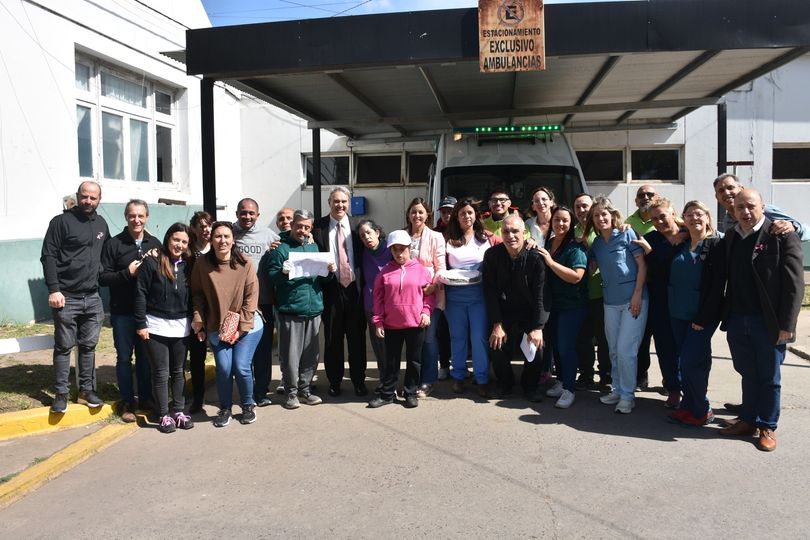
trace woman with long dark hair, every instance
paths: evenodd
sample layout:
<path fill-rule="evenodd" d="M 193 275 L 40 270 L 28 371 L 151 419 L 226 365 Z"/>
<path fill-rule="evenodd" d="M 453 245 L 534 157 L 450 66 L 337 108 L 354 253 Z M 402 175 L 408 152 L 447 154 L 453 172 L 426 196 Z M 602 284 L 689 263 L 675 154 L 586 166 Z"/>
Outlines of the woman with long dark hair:
<path fill-rule="evenodd" d="M 467 374 L 466 362 L 469 341 L 472 347 L 473 374 L 477 382 L 479 395 L 484 398 L 488 397 L 489 367 L 488 338 L 490 334 L 480 270 L 485 251 L 492 245 L 500 242 L 500 238 L 485 231 L 479 211 L 479 202 L 464 197 L 454 207 L 445 235 L 447 241 L 446 248 L 448 269 L 444 278 L 446 301 L 446 314 L 451 336 L 453 392 L 461 394 L 464 390 L 464 380 Z M 448 278 L 451 270 L 463 270 L 467 272 L 467 277 Z"/>
<path fill-rule="evenodd" d="M 440 312 L 445 308 L 445 298 L 443 288 L 439 282 L 440 272 L 446 268 L 445 255 L 445 241 L 443 235 L 431 229 L 432 219 L 432 211 L 427 202 L 421 197 L 416 197 L 409 204 L 405 213 L 407 232 L 411 235 L 410 258 L 418 261 L 427 269 L 433 280 L 424 292 L 425 296 L 434 295 L 434 310 L 431 314 L 431 325 L 425 329 L 421 358 L 421 382 L 417 395 L 422 398 L 429 395 L 438 377 L 438 325 L 440 318 Z"/>
<path fill-rule="evenodd" d="M 189 414 L 195 414 L 202 411 L 203 407 L 205 388 L 205 361 L 207 353 L 207 345 L 205 340 L 190 339 L 188 344 L 189 348 L 189 369 L 191 377 L 192 395 L 192 403 L 189 409 Z M 211 215 L 205 211 L 197 211 L 192 216 L 190 223 L 190 229 L 191 235 L 189 247 L 195 260 L 210 251 L 211 226 L 214 221 Z"/>
<path fill-rule="evenodd" d="M 232 223 L 223 221 L 212 223 L 212 246 L 210 251 L 196 261 L 191 278 L 193 305 L 193 317 L 192 326 L 196 339 L 201 341 L 208 337 L 215 358 L 217 386 L 220 407 L 213 425 L 217 427 L 225 427 L 231 421 L 232 395 L 232 385 L 235 378 L 240 395 L 242 414 L 240 422 L 247 425 L 256 421 L 255 401 L 253 394 L 252 357 L 263 332 L 263 321 L 257 312 L 258 302 L 258 279 L 252 263 L 241 254 L 234 241 Z"/>
<path fill-rule="evenodd" d="M 188 226 L 182 223 L 174 223 L 167 231 L 157 258 L 147 257 L 139 270 L 134 306 L 134 315 L 138 336 L 145 341 L 145 346 L 150 363 L 153 390 L 159 421 L 158 429 L 164 433 L 174 432 L 177 428 L 188 429 L 193 427 L 192 419 L 184 413 L 184 388 L 185 384 L 184 367 L 187 349 L 186 343 L 190 332 L 190 297 L 187 279 L 190 269 L 191 258 L 188 247 L 190 238 Z M 169 401 L 169 386 L 172 394 L 171 407 Z"/>
<path fill-rule="evenodd" d="M 546 396 L 559 398 L 554 405 L 559 408 L 567 408 L 573 405 L 578 358 L 576 345 L 579 332 L 587 312 L 588 293 L 585 276 L 587 265 L 587 255 L 581 243 L 575 240 L 573 219 L 575 214 L 565 206 L 557 206 L 552 213 L 550 220 L 554 235 L 549 244 L 539 249 L 550 271 L 551 311 L 550 325 L 554 334 L 551 342 L 556 354 L 558 369 L 558 382 L 546 392 Z"/>

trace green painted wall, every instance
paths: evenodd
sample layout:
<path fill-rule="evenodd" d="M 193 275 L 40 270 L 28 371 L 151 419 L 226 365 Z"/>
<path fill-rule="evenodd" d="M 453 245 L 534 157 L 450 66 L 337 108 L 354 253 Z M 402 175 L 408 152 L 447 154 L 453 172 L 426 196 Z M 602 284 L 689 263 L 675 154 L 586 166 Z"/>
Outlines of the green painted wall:
<path fill-rule="evenodd" d="M 51 318 L 51 312 L 47 305 L 47 289 L 44 282 L 40 258 L 42 238 L 7 241 L 0 241 L 0 323 L 27 323 L 33 320 L 39 321 Z M 161 240 L 168 227 L 178 221 L 188 223 L 194 212 L 202 209 L 200 205 L 184 206 L 174 206 L 151 204 L 147 230 Z M 103 216 L 109 225 L 111 235 L 116 235 L 126 226 L 123 215 L 125 204 L 112 203 L 99 205 L 99 214 Z M 102 290 L 106 308 L 107 298 L 106 288 Z"/>

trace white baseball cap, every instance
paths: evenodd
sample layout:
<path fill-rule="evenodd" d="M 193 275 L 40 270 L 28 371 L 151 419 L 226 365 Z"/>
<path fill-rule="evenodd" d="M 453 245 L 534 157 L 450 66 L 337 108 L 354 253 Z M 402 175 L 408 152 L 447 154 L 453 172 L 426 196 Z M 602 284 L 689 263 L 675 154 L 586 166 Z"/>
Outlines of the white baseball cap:
<path fill-rule="evenodd" d="M 411 243 L 411 236 L 407 231 L 403 230 L 396 230 L 388 234 L 387 240 L 387 247 L 391 247 L 394 245 L 404 245 L 410 247 Z"/>

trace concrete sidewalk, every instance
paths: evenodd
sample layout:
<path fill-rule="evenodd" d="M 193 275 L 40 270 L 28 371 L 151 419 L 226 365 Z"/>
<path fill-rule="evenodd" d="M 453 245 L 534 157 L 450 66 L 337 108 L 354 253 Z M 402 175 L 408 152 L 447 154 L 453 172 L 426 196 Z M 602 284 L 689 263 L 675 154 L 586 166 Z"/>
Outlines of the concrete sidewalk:
<path fill-rule="evenodd" d="M 459 398 L 443 383 L 413 411 L 396 404 L 371 411 L 348 390 L 340 400 L 328 399 L 323 405 L 287 411 L 276 405 L 258 410 L 258 422 L 244 427 L 235 421 L 220 430 L 210 425 L 217 407 L 209 404 L 193 430 L 166 435 L 146 428 L 73 469 L 3 511 L 0 538 L 74 537 L 90 531 L 99 536 L 200 538 L 233 537 L 388 538 L 406 536 L 464 538 L 551 537 L 644 538 L 679 538 L 696 535 L 715 538 L 749 538 L 759 534 L 762 523 L 775 538 L 804 538 L 809 525 L 805 504 L 810 496 L 810 462 L 806 458 L 806 441 L 810 440 L 810 362 L 789 353 L 783 368 L 782 414 L 777 452 L 767 454 L 756 450 L 752 439 L 719 438 L 716 426 L 691 429 L 666 423 L 662 396 L 655 391 L 639 393 L 634 413 L 622 417 L 598 402 L 598 392 L 578 392 L 576 404 L 569 410 L 554 409 L 552 399 L 532 405 L 519 398 L 483 403 L 470 390 Z M 732 366 L 723 332 L 713 339 L 714 361 L 708 394 L 719 416 L 728 417 L 721 404 L 740 401 L 740 382 Z M 799 347 L 807 349 L 810 312 L 802 311 Z M 650 381 L 660 381 L 660 374 L 652 368 Z"/>
<path fill-rule="evenodd" d="M 797 324 L 796 341 L 788 346 L 788 350 L 810 362 L 810 308 L 804 308 L 801 312 Z"/>

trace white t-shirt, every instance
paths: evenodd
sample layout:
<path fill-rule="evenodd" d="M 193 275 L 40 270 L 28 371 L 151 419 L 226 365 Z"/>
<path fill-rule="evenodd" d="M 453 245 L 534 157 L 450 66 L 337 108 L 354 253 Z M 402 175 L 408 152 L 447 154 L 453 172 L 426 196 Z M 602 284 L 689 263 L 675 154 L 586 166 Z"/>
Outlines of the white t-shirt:
<path fill-rule="evenodd" d="M 489 240 L 479 241 L 474 237 L 468 244 L 456 247 L 447 242 L 446 249 L 449 268 L 454 269 L 480 270 L 480 265 L 483 260 L 485 251 L 490 247 Z"/>

